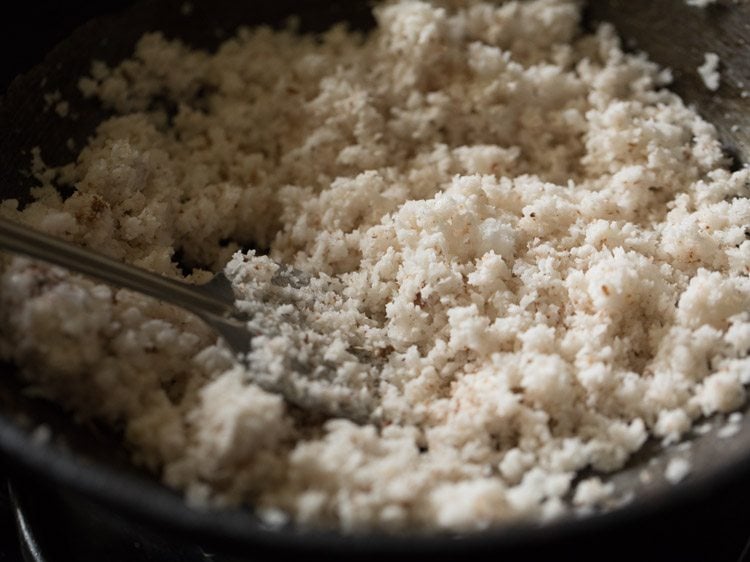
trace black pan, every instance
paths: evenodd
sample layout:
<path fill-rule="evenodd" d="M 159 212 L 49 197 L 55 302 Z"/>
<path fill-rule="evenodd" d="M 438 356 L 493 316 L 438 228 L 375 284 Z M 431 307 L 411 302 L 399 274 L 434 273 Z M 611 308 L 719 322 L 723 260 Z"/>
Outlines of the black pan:
<path fill-rule="evenodd" d="M 657 477 L 648 487 L 639 483 L 638 475 L 645 466 L 658 476 L 675 451 L 648 444 L 615 479 L 619 487 L 636 493 L 633 501 L 609 513 L 566 519 L 544 525 L 523 522 L 465 536 L 442 535 L 388 536 L 373 534 L 346 537 L 333 532 L 307 532 L 294 529 L 268 530 L 247 510 L 199 511 L 188 508 L 177 493 L 162 487 L 155 477 L 130 466 L 115 434 L 91 424 L 77 425 L 55 406 L 23 395 L 12 365 L 0 365 L 0 453 L 18 480 L 53 486 L 77 502 L 89 502 L 171 534 L 220 550 L 258 557 L 268 553 L 326 554 L 328 558 L 375 555 L 446 558 L 465 556 L 500 558 L 522 553 L 563 553 L 562 549 L 575 547 L 581 554 L 593 540 L 633 533 L 643 535 L 643 525 L 656 525 L 663 514 L 696 507 L 718 490 L 733 485 L 750 473 L 750 423 L 744 423 L 739 434 L 729 439 L 717 439 L 716 430 L 693 438 L 693 472 L 685 482 L 672 488 Z M 129 55 L 142 32 L 158 30 L 198 47 L 212 49 L 241 24 L 282 24 L 289 14 L 299 15 L 303 31 L 322 31 L 336 21 L 348 20 L 354 28 L 367 29 L 373 24 L 367 2 L 320 0 L 282 0 L 247 2 L 228 0 L 194 1 L 190 16 L 181 13 L 182 0 L 143 1 L 135 4 L 122 0 L 109 3 L 75 2 L 82 18 L 125 6 L 121 12 L 102 16 L 84 25 L 49 52 L 44 61 L 13 81 L 0 101 L 0 199 L 15 197 L 26 200 L 32 182 L 24 172 L 29 168 L 31 147 L 40 146 L 49 164 L 63 164 L 75 156 L 65 145 L 71 136 L 80 147 L 106 113 L 94 102 L 82 99 L 75 85 L 95 57 L 113 64 Z M 586 25 L 599 20 L 615 20 L 620 30 L 660 62 L 675 68 L 675 88 L 718 126 L 728 151 L 738 164 L 750 160 L 750 100 L 742 96 L 743 86 L 750 91 L 749 69 L 750 4 L 721 3 L 704 11 L 686 7 L 684 0 L 593 1 L 587 10 Z M 704 89 L 695 72 L 707 50 L 722 56 L 723 85 L 716 96 Z M 58 88 L 78 118 L 62 120 L 52 111 L 44 112 L 44 93 Z M 41 443 L 31 437 L 34 429 L 42 423 L 52 429 L 52 442 Z M 60 31 L 44 26 L 42 43 Z M 723 419 L 715 418 L 713 426 L 720 426 Z"/>

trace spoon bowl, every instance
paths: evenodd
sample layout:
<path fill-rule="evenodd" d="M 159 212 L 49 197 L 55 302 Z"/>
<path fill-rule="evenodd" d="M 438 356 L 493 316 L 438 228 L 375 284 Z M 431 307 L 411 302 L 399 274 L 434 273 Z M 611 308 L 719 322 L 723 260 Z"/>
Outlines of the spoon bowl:
<path fill-rule="evenodd" d="M 251 316 L 236 306 L 237 301 L 233 285 L 223 272 L 216 273 L 208 283 L 196 285 L 165 277 L 113 259 L 0 217 L 0 249 L 29 256 L 91 277 L 113 286 L 129 289 L 185 309 L 199 317 L 219 335 L 241 363 L 248 367 L 249 372 L 256 373 L 250 380 L 268 392 L 280 394 L 290 403 L 316 415 L 347 418 L 358 423 L 366 423 L 373 418 L 372 408 L 367 401 L 360 400 L 343 384 L 336 384 L 336 365 L 324 361 L 314 362 L 323 352 L 305 354 L 314 360 L 300 360 L 293 349 L 286 349 L 281 357 L 283 368 L 268 372 L 256 361 L 259 351 L 253 341 L 261 332 Z M 308 274 L 282 264 L 277 264 L 277 270 L 270 281 L 276 295 L 287 296 L 308 285 L 311 279 Z M 312 328 L 302 320 L 296 326 L 285 316 L 286 332 L 308 330 Z M 373 360 L 362 349 L 352 350 L 352 356 L 365 367 Z M 273 335 L 281 328 L 282 321 L 273 315 L 272 324 L 264 323 L 265 331 Z M 325 342 L 325 334 L 318 339 Z"/>

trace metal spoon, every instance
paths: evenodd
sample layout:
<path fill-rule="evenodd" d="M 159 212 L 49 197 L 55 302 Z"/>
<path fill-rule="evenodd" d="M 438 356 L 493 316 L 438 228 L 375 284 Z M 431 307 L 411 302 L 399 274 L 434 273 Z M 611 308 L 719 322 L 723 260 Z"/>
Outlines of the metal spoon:
<path fill-rule="evenodd" d="M 192 312 L 218 333 L 240 360 L 247 361 L 252 348 L 252 340 L 259 334 L 249 329 L 248 323 L 251 319 L 235 306 L 235 294 L 231 283 L 221 271 L 204 285 L 193 285 L 159 275 L 121 262 L 0 217 L 0 249 L 22 254 L 51 263 L 94 278 L 117 287 L 126 288 L 171 304 Z M 371 408 L 355 399 L 348 401 L 345 390 L 338 393 L 338 400 L 327 400 L 316 383 L 335 379 L 335 365 L 322 363 L 311 367 L 291 361 L 290 366 L 297 378 L 264 376 L 252 381 L 270 392 L 281 394 L 289 402 L 311 412 L 331 417 L 344 417 L 360 423 L 371 420 Z M 280 265 L 278 273 L 270 280 L 273 285 L 298 288 L 309 283 L 309 276 L 288 266 Z M 369 358 L 360 350 L 353 350 L 354 355 L 366 363 Z"/>

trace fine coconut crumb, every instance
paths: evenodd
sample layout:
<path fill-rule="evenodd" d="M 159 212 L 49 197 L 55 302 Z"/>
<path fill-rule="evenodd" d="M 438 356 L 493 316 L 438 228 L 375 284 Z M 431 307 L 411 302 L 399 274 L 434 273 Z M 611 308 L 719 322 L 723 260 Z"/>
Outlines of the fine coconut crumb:
<path fill-rule="evenodd" d="M 691 463 L 686 459 L 681 457 L 677 457 L 670 460 L 665 470 L 665 478 L 673 485 L 678 483 L 688 476 L 691 471 Z"/>
<path fill-rule="evenodd" d="M 365 35 L 337 26 L 318 37 L 267 28 L 242 29 L 212 54 L 150 32 L 138 42 L 133 57 L 114 67 L 95 61 L 79 89 L 114 112 L 69 165 L 48 169 L 38 150 L 34 154 L 35 199 L 20 212 L 16 200 L 0 204 L 1 215 L 166 276 L 201 283 L 222 268 L 235 284 L 239 303 L 260 330 L 248 367 L 239 363 L 210 329 L 185 311 L 24 259 L 4 257 L 0 279 L 0 356 L 17 363 L 29 388 L 76 413 L 122 429 L 134 462 L 156 472 L 195 505 L 251 505 L 273 525 L 331 526 L 349 532 L 365 529 L 481 529 L 513 519 L 556 517 L 569 510 L 606 504 L 615 489 L 603 475 L 619 470 L 650 436 L 677 443 L 701 417 L 741 407 L 750 365 L 750 304 L 750 200 L 746 199 L 750 170 L 730 171 L 714 128 L 665 88 L 669 76 L 643 56 L 624 53 L 611 25 L 583 34 L 579 2 L 560 0 L 517 2 L 421 2 L 411 0 L 376 6 L 377 29 Z M 377 423 L 311 419 L 253 383 L 285 376 L 322 400 L 362 403 L 375 413 Z M 280 262 L 308 275 L 300 286 L 277 287 Z M 325 366 L 309 379 L 294 376 L 298 365 Z M 170 119 L 153 99 L 168 100 L 178 111 Z M 684 459 L 667 471 L 676 479 L 687 471 Z M 602 474 L 574 485 L 583 468 Z M 63 201 L 54 184 L 76 187 Z"/>
<path fill-rule="evenodd" d="M 611 483 L 603 483 L 599 477 L 592 477 L 580 482 L 576 488 L 573 503 L 579 506 L 589 506 L 601 503 L 611 497 L 614 491 L 614 485 Z"/>
<path fill-rule="evenodd" d="M 64 118 L 68 116 L 69 112 L 69 102 L 65 101 L 60 101 L 55 104 L 55 112 L 59 117 Z"/>
<path fill-rule="evenodd" d="M 698 435 L 704 435 L 708 433 L 712 430 L 713 426 L 709 421 L 704 423 L 693 426 L 693 431 Z"/>
<path fill-rule="evenodd" d="M 43 94 L 44 106 L 44 111 L 48 111 L 52 108 L 56 108 L 57 104 L 62 101 L 62 95 L 59 90 L 55 90 Z"/>
<path fill-rule="evenodd" d="M 734 412 L 727 417 L 726 424 L 717 431 L 717 436 L 722 439 L 730 438 L 738 434 L 741 429 L 741 423 L 743 419 L 742 413 L 738 412 Z"/>
<path fill-rule="evenodd" d="M 31 442 L 38 445 L 42 445 L 46 444 L 50 442 L 52 438 L 52 432 L 49 426 L 45 424 L 39 424 L 30 434 L 30 438 Z"/>
<path fill-rule="evenodd" d="M 720 80 L 719 65 L 720 59 L 717 54 L 708 52 L 704 54 L 704 63 L 698 68 L 698 72 L 706 87 L 708 89 L 712 91 L 718 91 L 720 84 Z"/>
<path fill-rule="evenodd" d="M 639 480 L 643 485 L 647 485 L 651 483 L 653 481 L 653 477 L 652 473 L 648 470 L 646 469 L 642 469 L 639 473 Z"/>
<path fill-rule="evenodd" d="M 738 434 L 741 428 L 741 426 L 737 424 L 731 424 L 731 423 L 724 426 L 717 431 L 717 437 L 721 439 L 727 439 L 732 437 Z"/>

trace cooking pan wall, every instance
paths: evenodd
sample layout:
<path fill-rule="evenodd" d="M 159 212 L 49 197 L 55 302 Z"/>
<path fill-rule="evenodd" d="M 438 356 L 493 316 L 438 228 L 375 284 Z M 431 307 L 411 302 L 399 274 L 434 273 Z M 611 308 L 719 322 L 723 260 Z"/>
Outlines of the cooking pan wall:
<path fill-rule="evenodd" d="M 719 444 L 708 435 L 697 448 L 696 476 L 692 486 L 680 487 L 669 493 L 655 492 L 614 513 L 578 521 L 565 521 L 540 530 L 534 525 L 517 525 L 458 540 L 444 537 L 400 538 L 372 536 L 343 538 L 332 533 L 269 532 L 247 513 L 234 510 L 211 515 L 187 509 L 178 495 L 162 488 L 152 479 L 130 466 L 114 435 L 93 425 L 77 427 L 55 406 L 23 397 L 11 365 L 2 365 L 0 375 L 0 447 L 16 467 L 31 468 L 36 475 L 152 524 L 237 551 L 284 548 L 288 550 L 333 549 L 341 553 L 377 550 L 384 552 L 419 552 L 433 556 L 441 554 L 517 552 L 530 544 L 555 550 L 564 542 L 576 542 L 584 534 L 633 525 L 634 519 L 652 517 L 667 505 L 693 505 L 709 496 L 713 489 L 749 472 L 746 452 L 750 450 L 750 432 L 746 427 L 736 439 Z M 238 26 L 265 23 L 282 26 L 289 13 L 299 15 L 302 31 L 321 31 L 344 18 L 356 28 L 367 29 L 373 25 L 368 2 L 309 0 L 278 0 L 271 2 L 238 2 L 234 1 L 192 2 L 192 13 L 183 15 L 183 1 L 151 1 L 141 2 L 117 16 L 106 15 L 85 26 L 53 50 L 43 63 L 12 83 L 0 105 L 0 199 L 16 197 L 24 201 L 34 181 L 23 172 L 29 168 L 31 148 L 39 146 L 46 162 L 55 165 L 70 161 L 76 154 L 66 146 L 71 137 L 79 148 L 107 113 L 96 102 L 83 99 L 77 89 L 77 78 L 87 73 L 92 58 L 113 64 L 130 55 L 137 39 L 146 31 L 162 31 L 169 37 L 179 38 L 196 47 L 214 48 Z M 54 11 L 35 13 L 37 45 L 51 46 L 60 36 L 60 27 L 72 26 L 90 16 L 132 4 L 121 0 L 109 3 L 76 2 L 78 12 L 58 27 Z M 41 423 L 51 426 L 73 455 L 52 446 L 32 445 L 27 432 Z M 70 101 L 74 118 L 61 119 L 54 111 L 44 111 L 44 94 L 59 89 L 63 99 Z M 630 481 L 653 452 L 648 451 L 630 464 Z M 36 54 L 26 55 L 25 62 L 9 66 L 4 73 L 35 61 Z M 19 430 L 18 418 L 28 421 Z"/>

